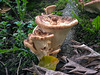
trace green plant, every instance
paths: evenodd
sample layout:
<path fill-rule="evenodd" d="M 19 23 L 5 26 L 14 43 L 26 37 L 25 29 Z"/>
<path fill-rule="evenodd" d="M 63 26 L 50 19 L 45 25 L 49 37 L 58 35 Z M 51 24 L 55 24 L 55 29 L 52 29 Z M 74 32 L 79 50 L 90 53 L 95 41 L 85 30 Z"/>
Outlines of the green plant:
<path fill-rule="evenodd" d="M 18 21 L 14 23 L 18 26 L 17 27 L 13 27 L 13 29 L 17 29 L 15 33 L 13 35 L 14 38 L 16 39 L 15 42 L 18 46 L 18 47 L 23 48 L 24 47 L 23 42 L 25 38 L 26 40 L 27 35 L 26 34 L 31 33 L 36 25 L 37 24 L 33 21 L 31 20 L 29 21 L 24 23 L 23 21 Z M 26 24 L 28 30 L 27 31 L 25 34 L 26 27 L 25 29 L 25 27 Z"/>
<path fill-rule="evenodd" d="M 77 31 L 76 32 L 78 39 L 78 41 L 83 41 L 88 44 L 94 44 L 95 43 L 96 44 L 100 42 L 99 38 L 100 36 L 100 24 L 99 19 L 100 21 L 100 16 L 95 15 L 97 14 L 91 14 L 87 12 L 86 12 L 82 9 L 79 10 L 82 12 L 79 12 L 79 15 L 76 15 L 74 11 L 72 11 L 72 17 L 77 19 L 79 21 L 79 25 L 81 25 L 77 27 L 81 29 L 78 30 L 76 27 Z M 94 18 L 93 21 L 90 21 L 90 19 L 91 19 Z M 93 17 L 98 16 L 96 18 Z"/>
<path fill-rule="evenodd" d="M 32 33 L 33 30 L 36 26 L 37 25 L 35 21 L 30 20 L 29 22 L 28 20 L 28 24 L 27 27 L 29 28 L 28 33 Z"/>
<path fill-rule="evenodd" d="M 16 9 L 17 8 L 18 13 L 21 20 L 24 20 L 26 9 L 26 4 L 28 3 L 27 0 L 22 0 L 20 1 L 21 0 L 16 0 L 17 5 Z M 21 6 L 21 1 L 22 1 L 22 5 Z"/>
<path fill-rule="evenodd" d="M 23 21 L 25 16 L 26 8 L 27 2 L 28 4 L 27 0 L 16 0 L 15 2 L 6 0 L 3 0 L 3 2 L 7 4 L 13 11 L 18 19 Z M 14 6 L 10 4 L 12 3 L 16 3 L 17 5 L 18 6 Z M 16 11 L 17 8 L 17 13 Z"/>
<path fill-rule="evenodd" d="M 3 22 L 0 22 L 0 36 L 1 34 L 0 38 L 5 38 L 4 37 L 6 38 L 7 34 L 8 36 L 7 29 L 11 24 L 7 24 L 9 23 L 5 21 L 1 21 Z M 2 39 L 2 40 L 3 40 L 4 39 Z"/>
<path fill-rule="evenodd" d="M 57 15 L 62 16 L 62 13 L 64 12 L 60 11 L 54 11 L 51 13 L 53 13 Z"/>
<path fill-rule="evenodd" d="M 7 13 L 1 15 L 3 18 L 4 19 L 8 21 L 9 21 L 9 22 L 14 20 L 14 17 L 13 17 Z"/>
<path fill-rule="evenodd" d="M 18 15 L 16 11 L 15 6 L 11 5 L 11 3 L 15 3 L 14 2 L 7 0 L 3 0 L 2 2 L 6 3 L 13 11 L 18 19 L 19 19 Z"/>
<path fill-rule="evenodd" d="M 21 21 L 18 21 L 14 23 L 18 26 L 13 28 L 18 30 L 16 31 L 17 32 L 13 34 L 13 37 L 17 40 L 15 42 L 18 46 L 18 47 L 22 48 L 23 46 L 23 40 L 25 39 L 26 35 L 22 29 L 24 26 L 26 24 Z"/>
<path fill-rule="evenodd" d="M 95 33 L 95 34 L 100 31 L 100 21 L 99 23 L 100 19 L 100 16 L 98 16 L 94 19 L 93 19 L 92 23 L 89 23 L 89 19 L 88 21 L 83 20 L 85 19 L 78 18 L 80 17 L 76 15 L 74 11 L 71 12 L 73 13 L 72 17 L 77 19 L 79 22 L 79 23 L 83 28 L 83 30 L 89 30 L 91 32 Z M 87 23 L 87 25 L 86 26 L 85 23 L 86 21 Z M 92 24 L 90 25 L 88 25 L 88 24 Z M 83 24 L 83 22 L 84 22 L 84 23 Z"/>
<path fill-rule="evenodd" d="M 92 24 L 93 30 L 99 32 L 100 30 L 100 16 L 97 16 L 94 20 L 93 18 Z"/>
<path fill-rule="evenodd" d="M 25 48 L 24 49 L 23 48 L 19 48 L 15 46 L 13 43 L 13 47 L 9 49 L 0 49 L 0 55 L 3 55 L 5 53 L 6 54 L 7 53 L 17 54 L 16 59 L 17 57 L 22 58 L 23 57 L 23 58 L 27 58 L 28 60 L 27 60 L 27 63 L 28 61 L 31 61 L 31 60 L 34 61 L 36 64 L 38 63 L 38 60 L 35 55 L 32 52 L 29 51 L 29 49 L 26 48 L 26 49 Z M 24 61 L 22 65 L 25 65 L 26 64 L 26 61 Z M 8 57 L 6 56 L 5 58 Z M 18 61 L 19 59 L 17 59 Z M 8 60 L 8 59 L 7 59 Z M 11 63 L 12 63 L 12 62 Z M 12 65 L 13 65 L 13 64 Z M 8 66 L 9 66 L 9 65 Z"/>

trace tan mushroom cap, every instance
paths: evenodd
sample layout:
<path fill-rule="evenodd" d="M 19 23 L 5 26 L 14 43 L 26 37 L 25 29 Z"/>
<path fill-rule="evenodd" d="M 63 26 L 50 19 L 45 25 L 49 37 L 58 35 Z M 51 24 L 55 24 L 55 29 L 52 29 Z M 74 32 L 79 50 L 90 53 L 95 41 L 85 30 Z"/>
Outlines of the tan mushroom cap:
<path fill-rule="evenodd" d="M 38 26 L 43 27 L 51 29 L 56 29 L 69 28 L 77 24 L 78 22 L 78 20 L 70 17 L 63 17 L 55 15 L 51 15 L 53 16 L 38 16 L 36 17 L 36 21 L 37 25 L 40 25 Z"/>
<path fill-rule="evenodd" d="M 84 8 L 85 10 L 90 12 L 93 13 L 98 13 L 99 10 L 100 12 L 100 0 L 94 0 L 90 2 L 84 4 Z"/>
<path fill-rule="evenodd" d="M 24 39 L 24 44 L 25 46 L 30 48 L 30 51 L 31 49 L 34 53 L 38 53 L 37 52 L 33 46 L 33 45 L 29 43 L 27 39 L 25 41 Z"/>
<path fill-rule="evenodd" d="M 56 6 L 57 5 L 51 5 L 45 8 L 44 9 L 47 15 L 50 14 L 55 10 Z"/>
<path fill-rule="evenodd" d="M 47 32 L 43 32 L 38 26 L 34 29 L 33 33 L 31 33 L 27 36 L 29 36 L 28 39 L 29 40 L 41 40 L 48 39 L 55 36 L 54 35 L 54 34 Z"/>
<path fill-rule="evenodd" d="M 31 38 L 37 40 L 41 40 L 48 39 L 54 36 L 54 34 L 48 33 L 46 32 L 36 31 L 36 33 L 31 35 Z"/>
<path fill-rule="evenodd" d="M 0 13 L 5 13 L 11 9 L 12 8 L 6 7 L 2 7 L 4 8 L 0 9 Z"/>

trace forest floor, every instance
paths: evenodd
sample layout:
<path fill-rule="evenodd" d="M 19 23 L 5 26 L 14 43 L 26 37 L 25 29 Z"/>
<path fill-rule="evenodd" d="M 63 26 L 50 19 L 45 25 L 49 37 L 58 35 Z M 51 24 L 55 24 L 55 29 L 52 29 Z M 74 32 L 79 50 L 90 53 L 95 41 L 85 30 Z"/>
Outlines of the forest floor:
<path fill-rule="evenodd" d="M 36 25 L 35 18 L 37 15 L 41 15 L 44 11 L 43 9 L 49 5 L 51 5 L 56 4 L 57 6 L 55 13 L 58 15 L 62 15 L 62 13 L 60 10 L 64 9 L 67 3 L 67 1 L 63 0 L 28 0 L 28 2 L 27 4 L 27 0 L 24 0 L 20 2 L 20 0 L 16 0 L 8 1 L 4 0 L 4 2 L 2 1 L 0 1 L 1 10 L 0 11 L 0 75 L 20 75 L 32 75 L 32 73 L 26 74 L 26 71 L 22 70 L 24 68 L 33 66 L 32 62 L 34 61 L 36 65 L 39 62 L 37 58 L 34 54 L 30 52 L 28 48 L 24 47 L 23 41 L 27 38 L 29 33 L 33 33 L 32 32 Z M 79 7 L 78 8 L 80 11 L 78 16 L 73 13 L 73 18 L 77 18 L 79 21 L 79 23 L 75 29 L 76 30 L 75 35 L 76 38 L 74 39 L 76 40 L 87 45 L 96 51 L 99 52 L 100 48 L 100 26 L 96 31 L 96 27 L 97 23 L 96 25 L 92 24 L 95 23 L 99 20 L 100 20 L 100 14 L 93 14 L 86 11 L 85 11 Z M 10 8 L 9 12 L 8 9 L 8 8 Z"/>

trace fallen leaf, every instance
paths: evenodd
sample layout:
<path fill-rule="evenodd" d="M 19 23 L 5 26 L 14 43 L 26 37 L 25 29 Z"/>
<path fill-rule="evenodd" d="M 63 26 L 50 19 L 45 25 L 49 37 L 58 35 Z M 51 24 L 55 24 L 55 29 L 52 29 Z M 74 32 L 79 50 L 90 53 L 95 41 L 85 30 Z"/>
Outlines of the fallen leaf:
<path fill-rule="evenodd" d="M 44 67 L 48 69 L 55 70 L 56 68 L 56 66 L 59 62 L 58 58 L 51 56 L 44 56 L 40 59 L 39 64 L 39 66 Z"/>

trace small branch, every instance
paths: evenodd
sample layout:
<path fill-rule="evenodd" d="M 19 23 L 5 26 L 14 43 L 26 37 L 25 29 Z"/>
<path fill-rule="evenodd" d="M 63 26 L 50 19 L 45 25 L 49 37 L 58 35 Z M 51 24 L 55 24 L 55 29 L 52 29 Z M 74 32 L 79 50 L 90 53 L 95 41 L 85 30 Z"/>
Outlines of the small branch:
<path fill-rule="evenodd" d="M 43 73 L 44 74 L 37 74 L 40 75 L 68 75 L 70 74 L 66 74 L 62 72 L 56 71 L 51 70 L 46 68 L 35 65 L 34 65 L 39 71 Z M 36 69 L 33 68 L 35 67 L 30 67 L 32 68 L 26 68 L 22 70 L 26 70 L 27 72 L 27 70 L 31 72 L 33 72 L 35 70 L 36 71 Z"/>
<path fill-rule="evenodd" d="M 38 75 L 42 75 L 37 69 L 34 63 L 35 62 L 31 62 L 33 63 L 33 67 L 35 71 Z"/>
<path fill-rule="evenodd" d="M 95 52 L 93 49 L 84 44 L 80 45 L 82 44 L 78 42 L 73 40 L 72 42 L 73 42 L 77 45 L 71 45 L 72 47 L 77 48 L 83 49 L 87 50 L 91 52 Z"/>
<path fill-rule="evenodd" d="M 83 50 L 86 50 L 90 52 L 88 55 L 83 55 L 83 56 L 78 57 L 77 59 L 89 59 L 92 58 L 91 61 L 93 61 L 94 59 L 100 59 L 100 54 L 98 52 L 94 51 L 92 48 L 88 47 L 87 45 L 83 44 L 82 45 L 80 44 L 80 45 L 77 45 L 77 43 L 75 43 L 75 40 L 74 42 L 76 45 L 70 45 L 76 49 L 83 49 Z M 73 41 L 72 41 L 73 42 Z"/>
<path fill-rule="evenodd" d="M 6 66 L 5 65 L 1 60 L 0 63 L 5 67 L 6 75 L 8 75 L 8 71 Z"/>
<path fill-rule="evenodd" d="M 17 69 L 17 75 L 19 75 L 19 70 L 21 63 L 22 57 L 19 62 L 19 65 Z"/>
<path fill-rule="evenodd" d="M 72 42 L 78 45 L 81 45 L 81 43 L 74 40 L 71 40 Z"/>

